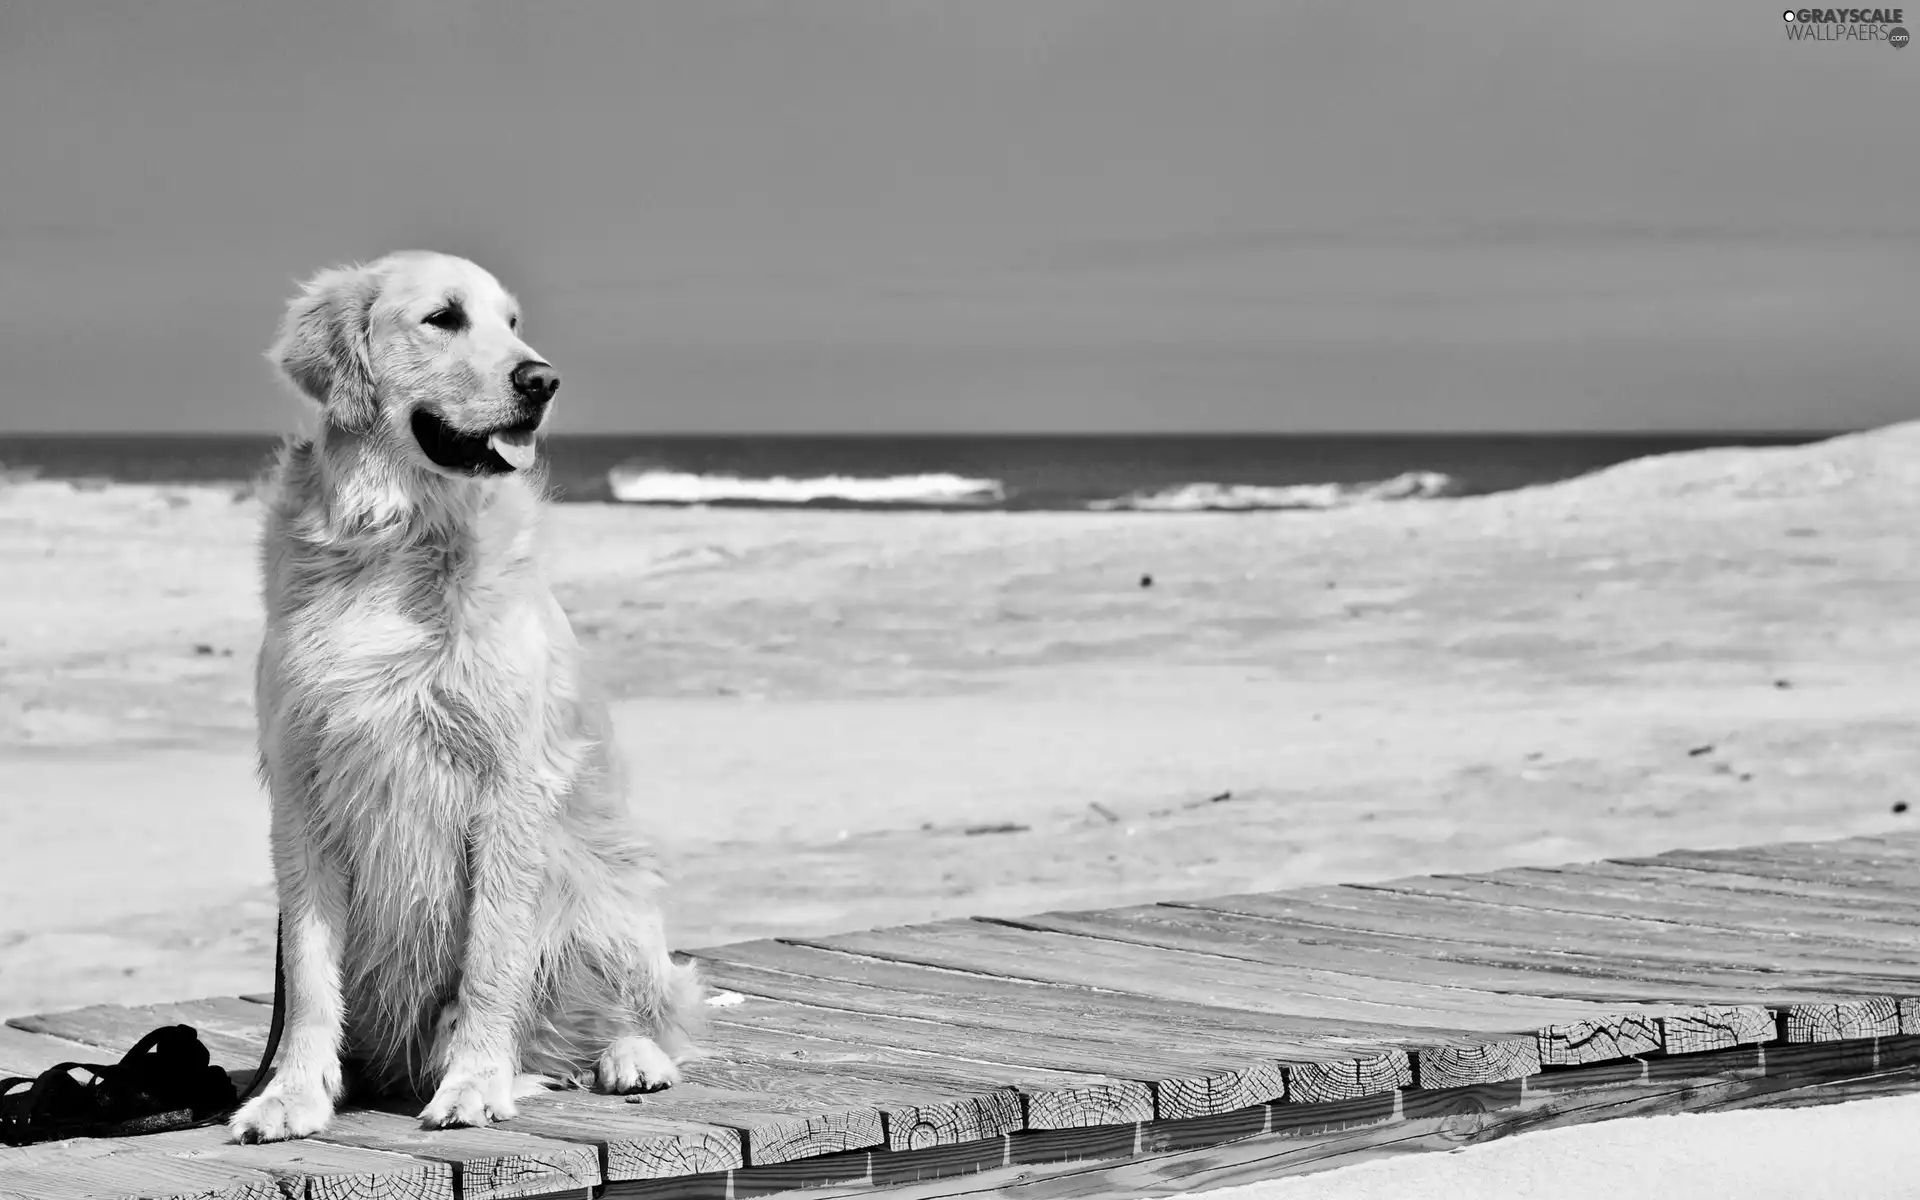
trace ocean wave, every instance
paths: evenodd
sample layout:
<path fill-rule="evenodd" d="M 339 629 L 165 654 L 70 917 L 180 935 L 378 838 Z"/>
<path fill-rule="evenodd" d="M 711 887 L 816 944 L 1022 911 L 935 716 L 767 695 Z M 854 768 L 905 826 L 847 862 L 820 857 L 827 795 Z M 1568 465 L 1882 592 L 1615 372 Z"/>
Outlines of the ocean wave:
<path fill-rule="evenodd" d="M 1152 492 L 1093 502 L 1088 507 L 1098 511 L 1185 512 L 1198 511 L 1327 510 L 1364 504 L 1437 497 L 1450 493 L 1455 482 L 1444 473 L 1429 471 L 1406 472 L 1390 479 L 1359 484 L 1322 483 L 1274 486 L 1233 485 L 1205 482 L 1189 483 Z"/>
<path fill-rule="evenodd" d="M 615 468 L 608 473 L 608 486 L 615 500 L 636 504 L 681 505 L 725 504 L 766 506 L 849 505 L 883 507 L 977 507 L 997 504 L 1005 499 L 1006 489 L 998 480 L 969 478 L 944 472 L 874 478 L 836 475 L 804 478 L 774 477 L 752 478 L 646 469 Z"/>

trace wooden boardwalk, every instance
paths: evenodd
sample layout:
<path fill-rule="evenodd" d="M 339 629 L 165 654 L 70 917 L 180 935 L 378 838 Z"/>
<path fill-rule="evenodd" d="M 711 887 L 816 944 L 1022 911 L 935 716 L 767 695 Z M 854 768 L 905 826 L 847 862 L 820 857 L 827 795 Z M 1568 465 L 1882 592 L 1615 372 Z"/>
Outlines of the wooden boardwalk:
<path fill-rule="evenodd" d="M 962 920 L 828 937 L 745 943 L 696 952 L 721 994 L 706 1058 L 673 1090 L 630 1100 L 568 1091 L 525 1100 L 518 1118 L 489 1129 L 423 1132 L 403 1108 L 346 1112 L 323 1137 L 273 1146 L 232 1146 L 221 1129 L 0 1150 L 0 1196 L 297 1198 L 744 1197 L 804 1187 L 832 1195 L 887 1188 L 904 1197 L 1004 1191 L 1029 1197 L 1171 1193 L 1611 1117 L 1824 1101 L 1920 1087 L 1920 835 L 1900 835 L 1441 877 L 1003 920 Z M 189 1022 L 242 1084 L 265 1041 L 270 995 L 129 1008 L 104 1006 L 14 1019 L 0 1029 L 0 1074 L 34 1073 L 61 1059 L 110 1060 L 157 1024 Z"/>

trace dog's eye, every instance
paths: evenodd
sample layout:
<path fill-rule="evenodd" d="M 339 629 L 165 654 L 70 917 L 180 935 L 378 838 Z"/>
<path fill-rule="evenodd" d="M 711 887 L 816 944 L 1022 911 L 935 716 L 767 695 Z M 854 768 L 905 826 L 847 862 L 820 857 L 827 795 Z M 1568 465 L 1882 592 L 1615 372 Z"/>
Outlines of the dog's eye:
<path fill-rule="evenodd" d="M 508 318 L 508 323 L 510 330 L 517 331 L 519 323 L 519 319 L 517 315 L 513 315 Z"/>
<path fill-rule="evenodd" d="M 425 323 L 450 332 L 458 332 L 466 327 L 466 319 L 463 310 L 457 305 L 447 305 L 427 315 L 424 319 Z"/>

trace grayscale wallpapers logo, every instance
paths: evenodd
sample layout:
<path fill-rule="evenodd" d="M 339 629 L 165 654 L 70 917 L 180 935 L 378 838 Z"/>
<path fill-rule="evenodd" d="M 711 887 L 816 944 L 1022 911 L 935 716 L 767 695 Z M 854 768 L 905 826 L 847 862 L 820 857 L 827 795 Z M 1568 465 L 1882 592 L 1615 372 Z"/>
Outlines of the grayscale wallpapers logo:
<path fill-rule="evenodd" d="M 1814 9 L 1784 10 L 1783 17 L 1788 38 L 1797 41 L 1883 41 L 1898 49 L 1905 49 L 1910 39 L 1909 31 L 1903 27 L 1904 9 Z"/>

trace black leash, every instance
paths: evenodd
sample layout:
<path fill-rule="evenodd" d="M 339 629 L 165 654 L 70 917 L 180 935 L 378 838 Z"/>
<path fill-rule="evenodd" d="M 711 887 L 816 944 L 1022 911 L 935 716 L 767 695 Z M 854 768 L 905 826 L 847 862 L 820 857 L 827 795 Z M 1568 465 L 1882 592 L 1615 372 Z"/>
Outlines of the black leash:
<path fill-rule="evenodd" d="M 284 940 L 282 921 L 276 927 L 275 986 L 273 1008 L 265 1050 L 245 1093 L 237 1096 L 227 1071 L 211 1064 L 208 1051 L 190 1025 L 165 1026 L 147 1033 L 117 1064 L 59 1063 L 33 1078 L 0 1079 L 0 1145 L 23 1145 L 68 1137 L 122 1137 L 195 1128 L 226 1122 L 241 1105 L 262 1091 L 278 1049 L 285 1016 Z M 70 1072 L 82 1070 L 94 1077 L 87 1084 L 76 1081 Z"/>
<path fill-rule="evenodd" d="M 285 1013 L 284 942 L 284 916 L 276 920 L 276 947 L 274 977 L 274 996 L 267 1040 L 262 1056 L 245 1093 L 240 1096 L 234 1107 L 235 1111 L 262 1090 L 276 1056 L 283 1029 Z"/>

